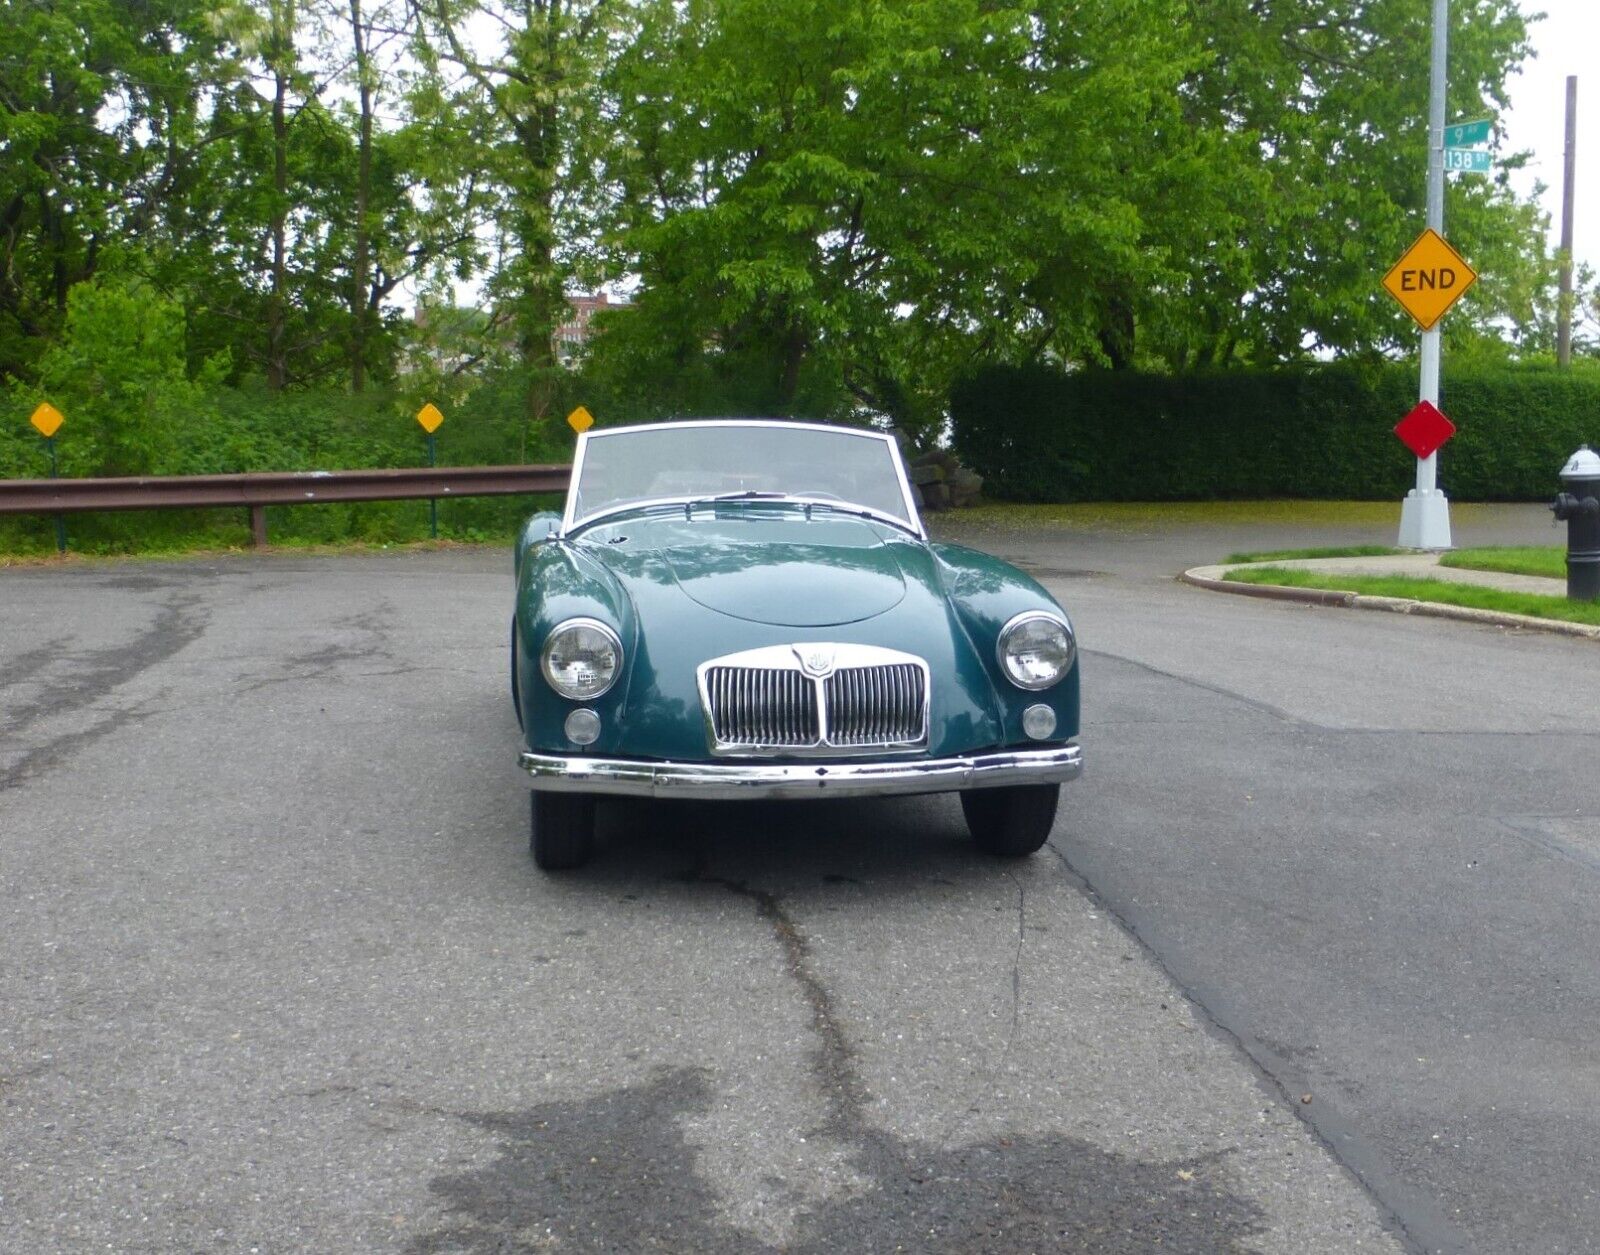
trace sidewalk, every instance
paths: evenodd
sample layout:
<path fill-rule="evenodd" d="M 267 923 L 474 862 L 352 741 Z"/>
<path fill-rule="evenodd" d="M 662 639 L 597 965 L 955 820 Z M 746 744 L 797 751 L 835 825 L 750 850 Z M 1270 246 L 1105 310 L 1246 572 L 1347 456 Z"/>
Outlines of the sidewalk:
<path fill-rule="evenodd" d="M 1288 560 L 1253 563 L 1212 564 L 1189 569 L 1179 577 L 1183 582 L 1213 591 L 1250 596 L 1470 621 L 1488 625 L 1541 630 L 1600 641 L 1600 627 L 1517 614 L 1401 598 L 1360 594 L 1340 589 L 1340 576 L 1400 576 L 1495 588 L 1509 592 L 1565 597 L 1566 580 L 1497 572 L 1450 568 L 1439 565 L 1439 554 L 1420 554 Z M 1317 588 L 1231 582 L 1225 578 L 1230 571 L 1246 566 L 1291 568 L 1326 573 L 1325 586 Z"/>

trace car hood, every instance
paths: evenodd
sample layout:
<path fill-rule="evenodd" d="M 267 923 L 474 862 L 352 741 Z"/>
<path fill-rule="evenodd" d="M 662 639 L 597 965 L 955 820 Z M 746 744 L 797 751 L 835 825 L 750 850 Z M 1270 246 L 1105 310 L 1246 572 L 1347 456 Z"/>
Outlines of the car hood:
<path fill-rule="evenodd" d="M 825 540 L 750 539 L 663 549 L 662 555 L 681 591 L 698 605 L 736 619 L 775 626 L 818 627 L 854 623 L 880 615 L 896 607 L 906 596 L 905 577 L 894 550 L 866 525 L 854 522 L 830 528 Z"/>

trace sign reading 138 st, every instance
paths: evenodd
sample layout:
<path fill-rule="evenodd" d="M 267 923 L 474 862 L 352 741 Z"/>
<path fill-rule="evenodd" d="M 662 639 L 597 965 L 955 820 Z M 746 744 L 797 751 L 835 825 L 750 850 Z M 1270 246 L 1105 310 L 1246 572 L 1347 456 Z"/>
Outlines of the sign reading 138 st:
<path fill-rule="evenodd" d="M 1383 279 L 1384 286 L 1417 322 L 1423 331 L 1431 330 L 1453 304 L 1477 278 L 1477 274 L 1460 255 L 1434 229 L 1428 228 L 1410 247 Z"/>

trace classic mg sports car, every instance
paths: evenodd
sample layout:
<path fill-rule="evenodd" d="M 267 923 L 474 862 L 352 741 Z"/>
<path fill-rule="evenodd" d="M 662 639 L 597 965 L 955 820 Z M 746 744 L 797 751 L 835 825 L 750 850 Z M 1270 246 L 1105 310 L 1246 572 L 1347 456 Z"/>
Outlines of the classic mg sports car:
<path fill-rule="evenodd" d="M 724 420 L 593 430 L 579 437 L 564 515 L 534 515 L 516 546 L 517 597 L 511 636 L 511 690 L 527 747 L 520 760 L 532 778 L 532 855 L 542 869 L 574 868 L 592 853 L 596 799 L 610 795 L 714 799 L 807 798 L 958 792 L 972 837 L 983 850 L 1013 858 L 1038 851 L 1050 833 L 1061 784 L 1081 772 L 1077 647 L 1068 616 L 1033 579 L 992 556 L 927 539 L 895 440 L 865 429 L 771 421 Z"/>

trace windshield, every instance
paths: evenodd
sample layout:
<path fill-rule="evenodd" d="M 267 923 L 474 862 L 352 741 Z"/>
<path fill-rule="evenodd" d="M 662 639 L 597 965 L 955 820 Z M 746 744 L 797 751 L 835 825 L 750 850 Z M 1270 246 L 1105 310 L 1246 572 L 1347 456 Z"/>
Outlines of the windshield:
<path fill-rule="evenodd" d="M 747 496 L 751 497 L 790 496 L 865 507 L 916 529 L 891 439 L 880 435 L 848 429 L 776 424 L 718 422 L 669 424 L 591 433 L 586 439 L 569 500 L 568 528 L 628 504 Z"/>

